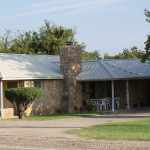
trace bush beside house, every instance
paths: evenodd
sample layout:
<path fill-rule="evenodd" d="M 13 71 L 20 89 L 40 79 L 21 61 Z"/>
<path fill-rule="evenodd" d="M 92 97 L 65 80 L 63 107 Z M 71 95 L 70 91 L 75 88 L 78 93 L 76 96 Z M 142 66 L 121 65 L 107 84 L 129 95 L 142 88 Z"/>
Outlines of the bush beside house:
<path fill-rule="evenodd" d="M 16 114 L 18 115 L 19 119 L 24 119 L 24 113 L 26 109 L 27 111 L 27 109 L 32 103 L 35 99 L 36 98 L 40 98 L 43 94 L 43 90 L 41 88 L 33 87 L 23 87 L 19 88 L 14 88 L 6 89 L 5 91 L 5 95 L 8 100 L 13 104 L 15 111 Z"/>

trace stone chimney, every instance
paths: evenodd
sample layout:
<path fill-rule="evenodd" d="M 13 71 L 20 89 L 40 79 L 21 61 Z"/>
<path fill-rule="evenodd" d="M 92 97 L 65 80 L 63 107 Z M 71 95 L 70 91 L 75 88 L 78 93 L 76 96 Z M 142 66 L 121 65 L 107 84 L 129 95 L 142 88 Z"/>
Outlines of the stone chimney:
<path fill-rule="evenodd" d="M 82 105 L 82 83 L 76 81 L 76 77 L 81 73 L 82 69 L 82 56 L 81 58 L 82 51 L 81 47 L 74 46 L 72 42 L 68 42 L 65 44 L 67 45 L 60 48 L 60 73 L 64 75 L 64 80 L 63 85 L 64 91 L 63 102 L 63 106 L 67 107 L 66 108 L 66 111 L 71 112 L 75 112 L 79 110 Z"/>

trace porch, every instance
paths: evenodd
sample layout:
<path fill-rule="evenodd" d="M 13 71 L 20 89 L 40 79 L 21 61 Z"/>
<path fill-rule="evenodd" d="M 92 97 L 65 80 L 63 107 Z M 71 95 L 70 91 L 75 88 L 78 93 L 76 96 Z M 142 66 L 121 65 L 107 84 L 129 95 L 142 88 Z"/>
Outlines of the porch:
<path fill-rule="evenodd" d="M 115 99 L 117 96 L 120 100 L 119 101 L 119 109 L 123 109 L 138 108 L 146 108 L 150 107 L 150 91 L 149 93 L 150 85 L 150 79 L 135 79 L 133 80 L 125 80 L 99 81 L 86 81 L 82 82 L 83 88 L 83 100 L 88 101 L 91 99 L 103 99 L 107 97 L 111 98 L 111 105 L 110 109 L 113 111 L 116 109 L 118 109 L 115 104 Z"/>

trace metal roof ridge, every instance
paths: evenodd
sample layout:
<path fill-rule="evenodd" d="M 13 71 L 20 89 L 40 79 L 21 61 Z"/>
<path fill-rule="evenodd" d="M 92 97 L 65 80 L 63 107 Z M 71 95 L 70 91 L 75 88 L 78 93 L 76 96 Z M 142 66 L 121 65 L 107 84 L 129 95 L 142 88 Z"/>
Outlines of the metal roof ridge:
<path fill-rule="evenodd" d="M 123 60 L 140 60 L 140 58 L 121 58 L 119 59 L 102 59 L 102 61 L 110 61 Z"/>
<path fill-rule="evenodd" d="M 87 62 L 99 62 L 99 60 L 82 60 L 82 63 Z"/>
<path fill-rule="evenodd" d="M 138 74 L 131 72 L 127 70 L 121 68 L 117 66 L 112 65 L 114 64 L 110 64 L 106 62 L 105 61 L 106 64 L 117 68 L 121 70 L 125 71 L 132 74 L 139 76 Z"/>
<path fill-rule="evenodd" d="M 6 53 L 0 53 L 0 55 L 9 55 L 22 56 L 46 56 L 55 57 L 59 57 L 59 55 L 44 55 L 30 54 L 20 54 Z"/>
<path fill-rule="evenodd" d="M 111 78 L 117 78 L 117 76 L 112 72 L 110 68 L 108 68 L 108 67 L 104 62 L 100 61 L 99 60 L 100 65 L 113 77 Z"/>

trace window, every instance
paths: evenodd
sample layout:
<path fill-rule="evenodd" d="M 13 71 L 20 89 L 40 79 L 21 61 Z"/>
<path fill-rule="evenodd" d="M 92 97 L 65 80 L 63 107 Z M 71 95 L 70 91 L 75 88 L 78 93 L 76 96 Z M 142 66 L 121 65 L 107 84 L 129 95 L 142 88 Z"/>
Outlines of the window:
<path fill-rule="evenodd" d="M 34 81 L 34 87 L 38 87 L 41 88 L 41 81 Z"/>
<path fill-rule="evenodd" d="M 89 87 L 92 91 L 90 94 L 90 98 L 95 98 L 95 82 L 89 82 Z"/>
<path fill-rule="evenodd" d="M 7 82 L 7 88 L 17 88 L 18 86 L 17 82 Z"/>

